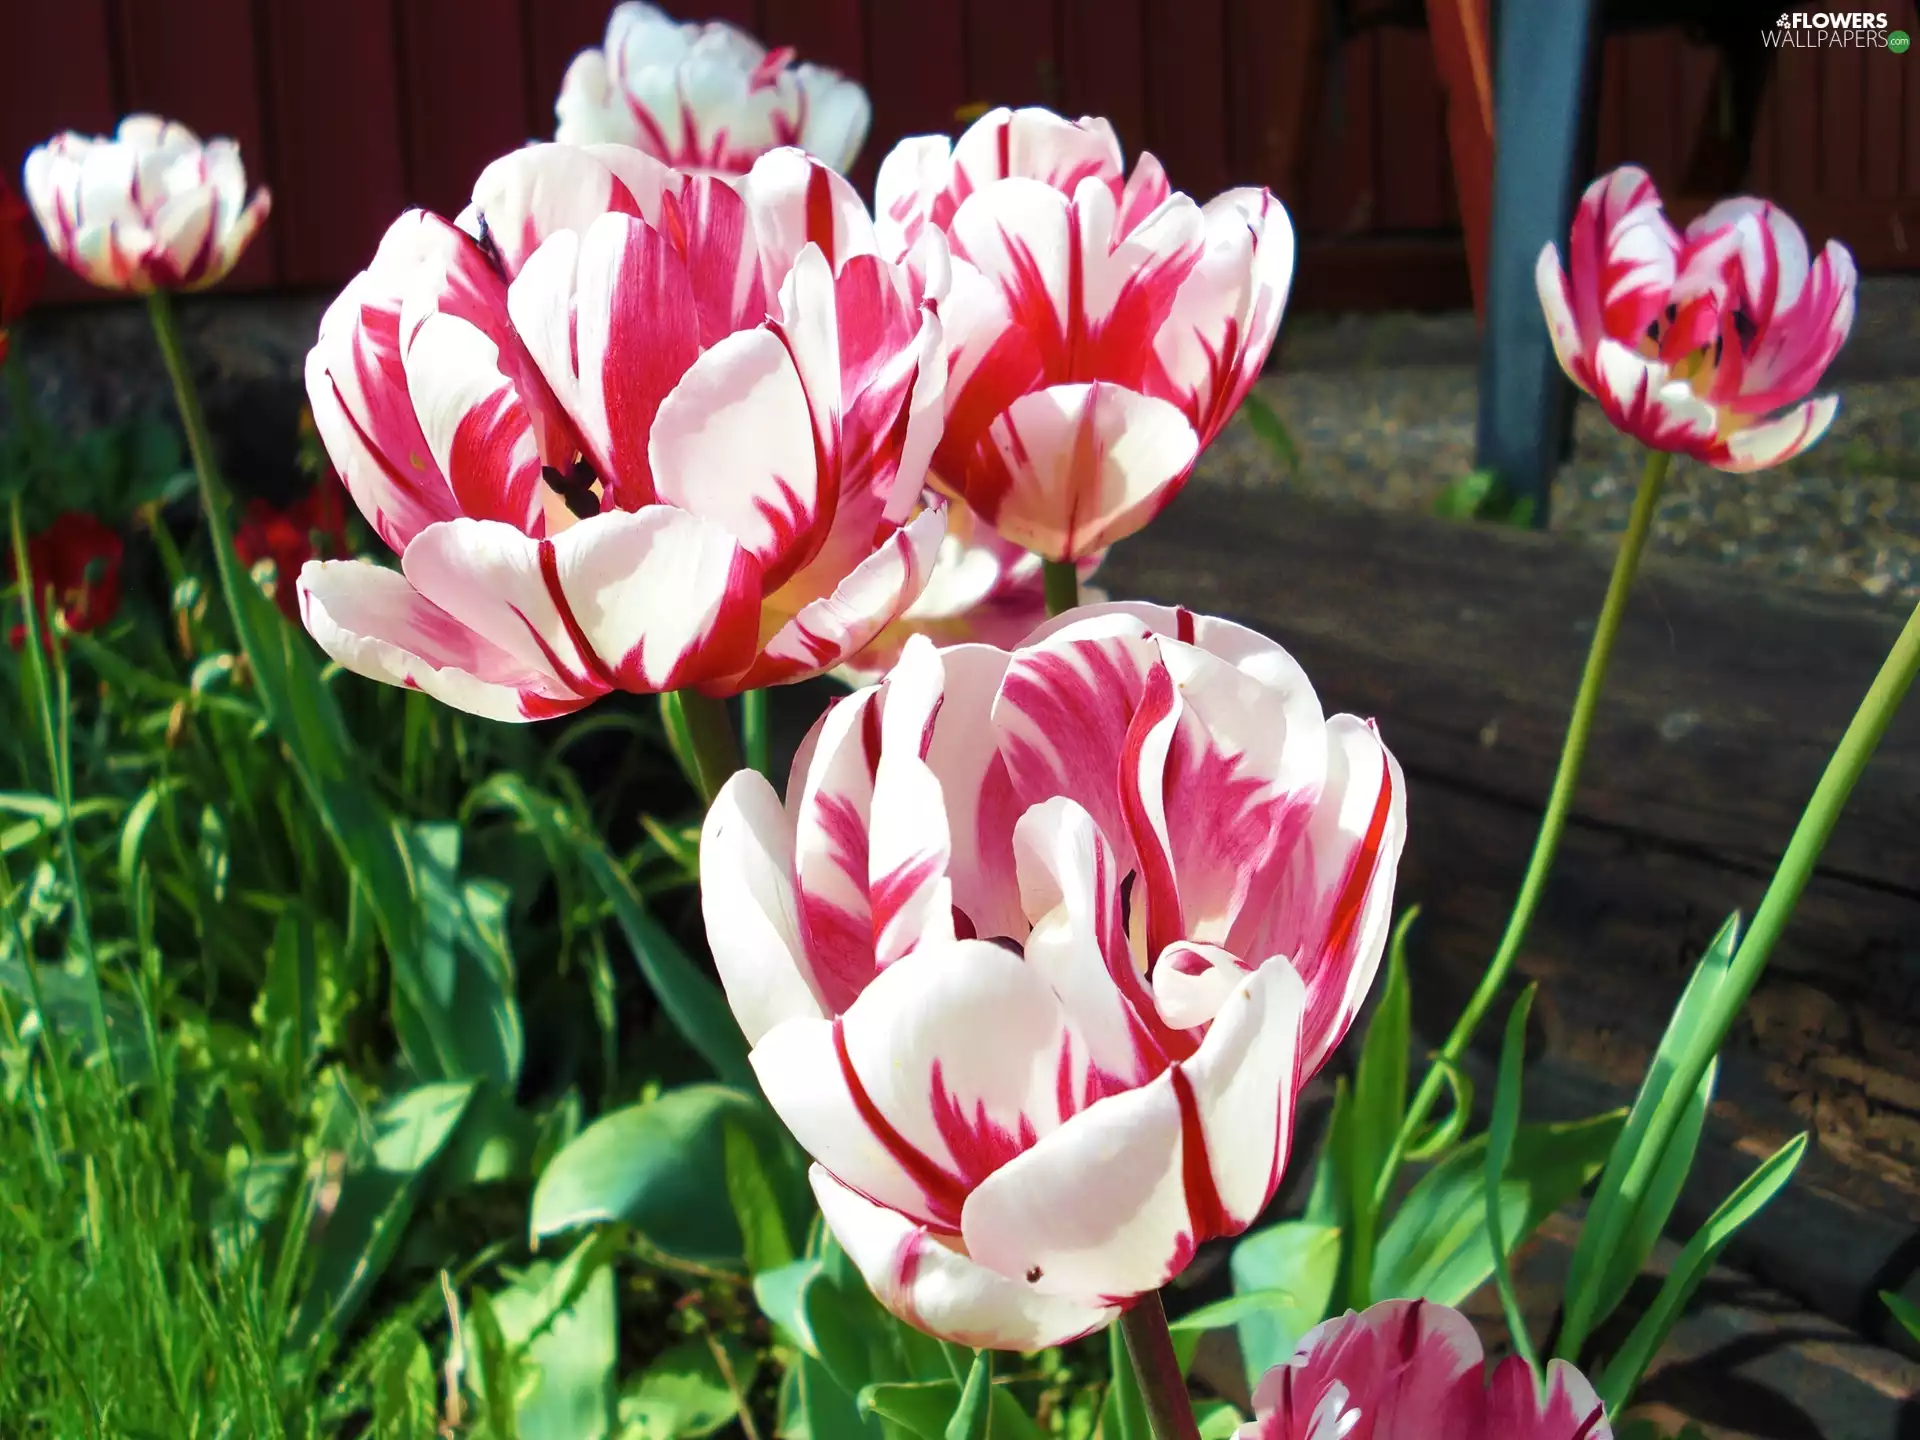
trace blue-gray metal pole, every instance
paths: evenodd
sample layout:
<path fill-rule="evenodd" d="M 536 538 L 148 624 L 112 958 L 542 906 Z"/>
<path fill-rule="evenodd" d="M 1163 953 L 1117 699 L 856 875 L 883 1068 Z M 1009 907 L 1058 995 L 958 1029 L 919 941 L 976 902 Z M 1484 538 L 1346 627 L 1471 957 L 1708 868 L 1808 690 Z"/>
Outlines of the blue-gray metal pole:
<path fill-rule="evenodd" d="M 1595 33 L 1594 0 L 1500 0 L 1495 17 L 1495 164 L 1484 334 L 1481 349 L 1477 465 L 1496 474 L 1517 496 L 1533 498 L 1535 524 L 1546 525 L 1551 478 L 1559 462 L 1570 421 L 1572 392 L 1556 361 L 1536 294 L 1534 274 L 1539 251 L 1550 240 L 1564 252 L 1585 158 L 1587 102 Z"/>

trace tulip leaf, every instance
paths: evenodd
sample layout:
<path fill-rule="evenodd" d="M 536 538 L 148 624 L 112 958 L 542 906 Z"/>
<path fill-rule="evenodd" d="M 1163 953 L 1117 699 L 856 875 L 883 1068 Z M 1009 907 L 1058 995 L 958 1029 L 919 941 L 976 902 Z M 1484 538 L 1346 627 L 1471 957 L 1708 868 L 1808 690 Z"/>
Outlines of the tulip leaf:
<path fill-rule="evenodd" d="M 1608 1158 L 1571 1256 L 1565 1289 L 1568 1339 L 1575 1346 L 1610 1314 L 1650 1256 L 1691 1166 L 1706 1108 L 1700 1092 L 1685 1096 L 1668 1094 L 1680 1061 L 1695 1035 L 1716 1025 L 1726 1003 L 1738 1003 L 1739 995 L 1727 992 L 1726 983 L 1741 928 L 1738 913 L 1728 918 L 1705 951 L 1674 1010 L 1626 1122 Z M 1658 1114 L 1678 1105 L 1687 1109 L 1645 1194 L 1627 1194 L 1625 1186 L 1641 1145 Z M 1604 1257 L 1595 1251 L 1603 1224 L 1616 1206 L 1628 1209 L 1630 1219 L 1620 1230 L 1621 1241 Z"/>
<path fill-rule="evenodd" d="M 1227 1400 L 1195 1403 L 1194 1412 L 1199 1440 L 1231 1440 L 1245 1421 L 1240 1412 Z"/>
<path fill-rule="evenodd" d="M 1914 1341 L 1920 1342 L 1920 1307 L 1902 1295 L 1891 1291 L 1880 1291 L 1880 1298 L 1893 1316 Z"/>
<path fill-rule="evenodd" d="M 748 1391 L 757 1373 L 757 1363 L 750 1350 L 736 1342 L 698 1338 L 676 1344 L 654 1359 L 621 1395 L 619 1411 L 626 1434 L 638 1440 L 695 1440 L 721 1430 L 740 1415 L 740 1396 Z M 578 1433 L 524 1428 L 521 1433 L 529 1437 Z"/>
<path fill-rule="evenodd" d="M 662 1252 L 696 1263 L 731 1265 L 742 1261 L 743 1240 L 731 1206 L 714 1202 L 727 1192 L 726 1128 L 730 1123 L 757 1137 L 772 1127 L 757 1099 L 727 1086 L 704 1083 L 679 1088 L 601 1117 L 551 1159 L 539 1180 L 532 1200 L 531 1231 L 536 1240 L 583 1225 L 614 1221 L 630 1225 Z"/>
<path fill-rule="evenodd" d="M 837 1382 L 822 1361 L 802 1354 L 797 1365 L 800 1413 L 808 1440 L 856 1440 L 860 1437 L 882 1440 L 887 1429 L 878 1416 L 861 1414 L 854 1397 Z"/>
<path fill-rule="evenodd" d="M 1248 1291 L 1202 1307 L 1169 1322 L 1169 1330 L 1176 1335 L 1191 1332 L 1199 1333 L 1234 1326 L 1249 1315 L 1262 1314 L 1270 1310 L 1298 1306 L 1298 1296 L 1287 1290 L 1274 1288 Z"/>
<path fill-rule="evenodd" d="M 1487 1141 L 1484 1135 L 1467 1142 L 1426 1172 L 1407 1194 L 1380 1238 L 1370 1300 L 1423 1298 L 1456 1306 L 1492 1274 L 1493 1261 L 1487 1228 L 1484 1174 Z M 1602 1166 L 1625 1118 L 1621 1111 L 1574 1122 L 1519 1125 L 1501 1186 L 1501 1225 L 1510 1245 L 1518 1247 L 1546 1218 L 1579 1193 Z"/>
<path fill-rule="evenodd" d="M 1290 1220 L 1248 1234 L 1233 1248 L 1229 1267 L 1237 1298 L 1282 1294 L 1290 1297 L 1287 1303 L 1269 1303 L 1238 1319 L 1236 1329 L 1250 1385 L 1270 1368 L 1289 1359 L 1300 1337 L 1327 1317 L 1340 1267 L 1342 1231 L 1335 1227 Z"/>
<path fill-rule="evenodd" d="M 944 1432 L 944 1440 L 986 1440 L 989 1431 L 992 1408 L 992 1350 L 979 1350 L 976 1354 L 960 1393 L 959 1401 Z"/>
<path fill-rule="evenodd" d="M 821 1357 L 805 1315 L 804 1300 L 807 1287 L 822 1270 L 818 1258 L 808 1257 L 771 1270 L 755 1272 L 752 1278 L 752 1288 L 756 1302 L 764 1315 L 791 1343 L 816 1360 Z"/>
<path fill-rule="evenodd" d="M 954 1415 L 960 1401 L 961 1387 L 957 1380 L 944 1380 L 872 1384 L 862 1388 L 855 1400 L 862 1415 L 874 1415 L 903 1428 L 922 1440 L 944 1440 L 948 1422 Z"/>
<path fill-rule="evenodd" d="M 1624 1410 L 1647 1367 L 1727 1243 L 1789 1182 L 1804 1153 L 1808 1136 L 1804 1132 L 1791 1139 L 1765 1161 L 1714 1211 L 1681 1251 L 1653 1303 L 1610 1360 L 1594 1388 L 1611 1415 Z"/>
<path fill-rule="evenodd" d="M 597 1235 L 583 1242 L 559 1264 L 537 1262 L 521 1272 L 513 1286 L 489 1297 L 501 1335 L 527 1379 L 514 1395 L 515 1419 L 519 1435 L 591 1440 L 607 1435 L 614 1401 L 614 1379 L 618 1345 L 614 1274 L 609 1262 L 613 1247 Z M 677 1353 L 671 1350 L 648 1369 L 649 1376 Z M 708 1433 L 680 1429 L 676 1434 Z"/>
<path fill-rule="evenodd" d="M 1116 1320 L 1108 1328 L 1110 1382 L 1096 1431 L 1104 1440 L 1154 1440 L 1145 1404 L 1120 1325 Z"/>
<path fill-rule="evenodd" d="M 726 1190 L 743 1240 L 743 1255 L 750 1275 L 781 1268 L 795 1260 L 794 1249 L 778 1199 L 753 1136 L 737 1122 L 723 1121 L 723 1149 Z"/>
<path fill-rule="evenodd" d="M 1484 1215 L 1494 1280 L 1515 1354 L 1524 1362 L 1529 1372 L 1537 1376 L 1538 1367 L 1526 1321 L 1515 1292 L 1510 1271 L 1511 1248 L 1506 1230 L 1502 1190 L 1518 1127 L 1521 1104 L 1521 1071 L 1524 1060 L 1526 1028 L 1538 986 L 1529 985 L 1514 1005 L 1508 1017 L 1500 1056 L 1492 1114 L 1486 1139 L 1483 1175 Z"/>

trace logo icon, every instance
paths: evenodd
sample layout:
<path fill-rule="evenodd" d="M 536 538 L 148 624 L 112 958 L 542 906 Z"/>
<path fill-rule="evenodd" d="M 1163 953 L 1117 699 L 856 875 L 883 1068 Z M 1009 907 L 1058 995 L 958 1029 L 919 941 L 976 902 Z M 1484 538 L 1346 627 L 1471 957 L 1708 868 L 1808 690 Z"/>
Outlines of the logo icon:
<path fill-rule="evenodd" d="M 1887 48 L 1893 53 L 1897 54 L 1906 53 L 1911 43 L 1909 35 L 1904 30 L 1893 30 L 1888 33 L 1886 40 Z"/>

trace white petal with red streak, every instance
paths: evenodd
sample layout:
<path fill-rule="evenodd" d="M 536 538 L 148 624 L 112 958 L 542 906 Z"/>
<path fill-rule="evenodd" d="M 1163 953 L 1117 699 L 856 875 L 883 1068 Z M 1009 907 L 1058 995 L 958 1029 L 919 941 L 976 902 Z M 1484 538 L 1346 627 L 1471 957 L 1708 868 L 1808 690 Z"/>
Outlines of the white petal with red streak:
<path fill-rule="evenodd" d="M 873 223 L 852 184 L 819 159 L 796 147 L 781 147 L 760 156 L 738 186 L 750 216 L 769 294 L 779 290 L 803 246 L 817 243 L 835 271 L 854 255 L 879 253 Z"/>
<path fill-rule="evenodd" d="M 769 329 L 735 332 L 698 357 L 660 407 L 648 448 L 660 498 L 725 527 L 767 571 L 779 565 L 812 531 L 822 502 L 809 400 L 786 345 Z"/>
<path fill-rule="evenodd" d="M 460 710 L 495 720 L 522 721 L 577 708 L 595 696 L 577 693 L 559 677 L 493 644 L 424 597 L 400 574 L 365 561 L 307 561 L 297 582 L 303 624 L 333 660 L 355 673 L 391 684 L 420 690 Z"/>
<path fill-rule="evenodd" d="M 1586 378 L 1590 372 L 1590 364 L 1576 317 L 1568 280 L 1554 245 L 1550 241 L 1541 251 L 1535 266 L 1536 287 L 1556 356 L 1563 370 L 1576 385 L 1591 393 L 1591 387 Z"/>
<path fill-rule="evenodd" d="M 956 837 L 948 867 L 954 902 L 982 938 L 1005 936 L 1019 942 L 1028 933 L 1016 879 L 1013 834 L 1020 810 L 998 748 L 991 707 L 1010 658 L 1005 651 L 985 644 L 960 644 L 941 649 L 943 699 L 934 725 L 928 763 L 940 778 L 950 836 Z"/>
<path fill-rule="evenodd" d="M 1700 455 L 1716 443 L 1719 425 L 1718 412 L 1683 382 L 1672 378 L 1666 366 L 1648 360 L 1613 339 L 1602 339 L 1595 353 L 1594 391 L 1610 421 L 1628 435 L 1653 448 Z"/>
<path fill-rule="evenodd" d="M 1497 1366 L 1488 1383 L 1483 1434 L 1513 1440 L 1611 1440 L 1612 1432 L 1602 1403 L 1585 1376 L 1562 1359 L 1548 1362 L 1544 1385 L 1537 1384 L 1525 1361 L 1511 1355 Z"/>
<path fill-rule="evenodd" d="M 605 512 L 539 542 L 501 523 L 462 519 L 427 527 L 402 557 L 405 574 L 428 598 L 528 664 L 553 668 L 582 686 L 650 692 L 698 683 L 729 671 L 751 653 L 759 597 L 754 563 L 722 529 L 697 517 L 661 505 L 636 512 Z"/>
<path fill-rule="evenodd" d="M 840 173 L 850 170 L 867 136 L 871 120 L 871 104 L 863 88 L 853 80 L 827 67 L 802 63 L 794 68 L 793 77 L 804 99 L 806 121 L 799 138 L 800 145 Z"/>
<path fill-rule="evenodd" d="M 1322 1440 L 1321 1424 L 1362 1420 L 1375 1440 L 1425 1440 L 1434 1435 L 1509 1438 L 1512 1430 L 1481 1427 L 1484 1353 L 1472 1325 L 1456 1310 L 1426 1301 L 1392 1300 L 1325 1321 L 1302 1337 L 1290 1361 L 1268 1371 L 1253 1391 L 1263 1440 Z"/>
<path fill-rule="evenodd" d="M 936 556 L 946 521 L 943 509 L 931 506 L 883 542 L 826 597 L 807 604 L 766 643 L 752 669 L 738 682 L 741 689 L 793 681 L 826 671 L 863 647 L 903 613 L 924 587 Z"/>
<path fill-rule="evenodd" d="M 615 143 L 629 146 L 639 144 L 640 129 L 610 76 L 604 53 L 598 49 L 580 52 L 566 69 L 555 105 L 557 124 L 555 140 L 563 144 Z"/>
<path fill-rule="evenodd" d="M 1118 1308 L 1093 1301 L 1039 1293 L 1022 1281 L 1002 1276 L 971 1261 L 949 1236 L 937 1236 L 896 1211 L 877 1204 L 845 1186 L 821 1165 L 810 1169 L 810 1180 L 826 1223 L 885 1309 L 910 1325 L 943 1339 L 977 1348 L 1032 1351 L 1064 1343 L 1099 1330 L 1119 1314 Z"/>
<path fill-rule="evenodd" d="M 516 277 L 529 258 L 550 236 L 563 231 L 583 232 L 606 213 L 637 214 L 635 200 L 610 169 L 590 152 L 572 145 L 536 144 L 517 149 L 488 164 L 473 185 L 473 207 L 485 221 L 487 232 L 509 278 Z"/>
<path fill-rule="evenodd" d="M 923 758 L 943 697 L 943 669 L 931 642 L 919 637 L 906 646 L 900 661 L 887 678 L 882 712 L 880 757 L 875 775 L 868 830 L 868 895 L 873 908 L 874 964 L 884 967 L 920 945 L 954 940 L 952 887 L 947 875 L 951 845 L 940 780 Z"/>
<path fill-rule="evenodd" d="M 876 176 L 874 210 L 877 239 L 883 254 L 896 261 L 902 258 L 926 225 L 933 197 L 945 188 L 951 173 L 952 142 L 944 134 L 902 138 L 882 160 Z"/>
<path fill-rule="evenodd" d="M 787 808 L 794 831 L 795 878 L 801 930 L 809 970 L 830 1014 L 849 1006 L 875 971 L 868 875 L 868 836 L 877 758 L 869 749 L 869 738 L 880 722 L 868 712 L 882 703 L 883 691 L 877 684 L 834 702 L 810 731 L 796 755 L 789 782 Z"/>
<path fill-rule="evenodd" d="M 475 326 L 450 314 L 434 313 L 402 342 L 408 388 L 423 436 L 463 515 L 502 521 L 537 534 L 542 500 L 541 459 L 527 408 L 500 368 L 500 349 Z"/>
<path fill-rule="evenodd" d="M 1236 1233 L 1254 1219 L 1273 1191 L 1289 1143 L 1294 1099 L 1296 1044 L 1302 995 L 1299 979 L 1283 961 L 1271 960 L 1253 974 L 1227 1000 L 1194 1057 L 1140 1088 L 1107 1097 L 1074 1117 L 978 1185 L 967 1202 L 962 1229 L 970 1255 L 1001 1273 L 1028 1275 L 1042 1292 L 1123 1299 L 1166 1284 L 1210 1233 Z M 1190 1089 L 1192 1110 L 1183 1116 L 1179 1075 Z"/>
<path fill-rule="evenodd" d="M 1811 399 L 1776 419 L 1735 431 L 1726 437 L 1724 454 L 1707 457 L 1718 469 L 1736 472 L 1751 472 L 1783 463 L 1806 450 L 1823 437 L 1836 415 L 1839 403 L 1838 396 L 1829 395 Z"/>
<path fill-rule="evenodd" d="M 1055 386 L 1022 396 L 994 421 L 986 438 L 997 479 L 991 521 L 1003 536 L 1051 560 L 1078 560 L 1135 532 L 1157 513 L 1185 477 L 1197 454 L 1198 438 L 1182 412 L 1165 401 L 1098 382 Z"/>
<path fill-rule="evenodd" d="M 1015 953 L 987 941 L 963 940 L 921 948 L 878 972 L 838 1020 L 792 1019 L 769 1031 L 751 1053 L 752 1064 L 769 1101 L 804 1149 L 844 1183 L 922 1222 L 953 1227 L 969 1189 L 1059 1122 L 1055 1080 L 1069 1038 L 1061 1008 L 1042 978 Z"/>
<path fill-rule="evenodd" d="M 771 785 L 754 770 L 740 770 L 723 786 L 706 815 L 700 841 L 700 895 L 707 936 L 727 999 L 749 1044 L 754 1045 L 777 1024 L 792 1018 L 822 1018 L 827 1012 L 806 968 L 796 911 L 793 836 L 787 816 Z"/>

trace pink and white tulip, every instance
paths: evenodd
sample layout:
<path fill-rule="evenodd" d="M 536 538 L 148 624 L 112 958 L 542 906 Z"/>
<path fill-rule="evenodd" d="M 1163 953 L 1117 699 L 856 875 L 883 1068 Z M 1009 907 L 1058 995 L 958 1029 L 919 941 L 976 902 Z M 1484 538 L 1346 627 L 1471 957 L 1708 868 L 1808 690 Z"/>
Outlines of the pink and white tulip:
<path fill-rule="evenodd" d="M 943 380 L 937 254 L 910 271 L 879 259 L 868 216 L 846 181 L 795 150 L 769 153 L 739 185 L 681 174 L 627 147 L 538 145 L 489 165 L 457 224 L 414 210 L 393 224 L 372 263 L 327 311 L 305 373 L 316 426 L 354 501 L 401 561 L 397 571 L 362 561 L 308 563 L 299 581 L 302 620 L 327 652 L 347 668 L 497 719 L 532 719 L 571 711 L 614 689 L 647 693 L 691 686 L 716 696 L 820 673 L 842 662 L 900 616 L 924 586 L 945 526 L 940 506 L 922 506 L 924 470 L 938 431 Z"/>
<path fill-rule="evenodd" d="M 566 73 L 555 108 L 559 123 L 555 139 L 568 144 L 616 143 L 637 147 L 660 161 L 686 171 L 736 177 L 745 174 L 762 154 L 779 147 L 800 147 L 840 172 L 850 168 L 866 137 L 872 110 L 860 85 L 828 67 L 796 62 L 791 48 L 769 50 L 745 32 L 725 23 L 679 24 L 651 5 L 627 0 L 611 13 L 603 48 L 578 54 Z"/>
<path fill-rule="evenodd" d="M 880 680 L 897 662 L 911 635 L 925 634 L 939 647 L 971 641 L 1010 649 L 1048 619 L 1042 560 L 1037 555 L 1011 543 L 977 519 L 962 501 L 947 504 L 948 526 L 924 590 L 898 621 L 834 673 L 854 685 Z M 1085 585 L 1104 557 L 1104 551 L 1078 563 L 1081 603 L 1100 604 L 1107 598 L 1103 590 Z"/>
<path fill-rule="evenodd" d="M 1042 109 L 995 110 L 953 142 L 937 135 L 902 141 L 880 166 L 876 197 L 877 222 L 887 254 L 901 256 L 929 229 L 947 235 L 953 256 L 953 289 L 942 311 L 952 355 L 946 429 L 934 464 L 934 484 L 964 502 L 1011 541 L 1053 560 L 1081 560 L 1141 528 L 1178 492 L 1199 453 L 1227 421 L 1257 377 L 1274 342 L 1291 279 L 1295 241 L 1284 208 L 1262 188 L 1231 189 L 1203 207 L 1171 189 L 1157 159 L 1143 153 L 1128 176 L 1116 136 L 1104 119 L 1071 122 Z"/>
<path fill-rule="evenodd" d="M 1325 715 L 1301 668 L 1272 641 L 1225 621 L 1140 603 L 1070 610 L 1012 651 L 911 638 L 890 677 L 834 704 L 801 747 L 783 802 L 757 773 L 736 774 L 713 803 L 701 840 L 703 914 L 720 975 L 767 1097 L 815 1161 L 811 1181 L 828 1224 L 884 1305 L 910 1324 L 964 1344 L 1027 1351 L 1089 1333 L 1182 1270 L 1202 1242 L 1243 1231 L 1270 1201 L 1288 1158 L 1296 1094 L 1342 1037 L 1370 984 L 1386 941 L 1405 810 L 1399 770 L 1369 723 Z"/>
<path fill-rule="evenodd" d="M 1855 314 L 1856 269 L 1849 251 L 1836 240 L 1811 259 L 1804 233 L 1785 212 L 1762 200 L 1742 196 L 1717 203 L 1680 232 L 1668 221 L 1653 183 L 1643 170 L 1627 165 L 1594 182 L 1582 197 L 1574 221 L 1566 271 L 1552 243 L 1543 248 L 1536 267 L 1537 285 L 1558 358 L 1569 377 L 1598 401 L 1611 424 L 1652 448 L 1686 454 L 1722 470 L 1741 472 L 1774 466 L 1804 451 L 1824 434 L 1838 409 L 1837 396 L 1807 398 L 1843 344 Z"/>
<path fill-rule="evenodd" d="M 1325 1322 L 1303 1338 L 1290 1362 L 1269 1371 L 1255 1390 L 1256 1419 L 1236 1430 L 1236 1440 L 1589 1440 L 1609 1440 L 1612 1433 L 1601 1402 L 1580 1372 L 1559 1359 L 1549 1363 L 1542 1395 L 1524 1361 L 1511 1356 L 1487 1375 L 1483 1349 L 1470 1321 L 1453 1309 L 1424 1301 L 1393 1300 Z"/>
<path fill-rule="evenodd" d="M 22 173 L 26 195 L 54 256 L 96 287 L 136 293 L 207 288 L 227 276 L 267 216 L 271 197 L 263 187 L 249 198 L 238 146 L 230 139 L 201 140 L 187 127 L 146 114 L 124 117 L 114 137 L 91 137 L 67 131 L 31 151 Z"/>

